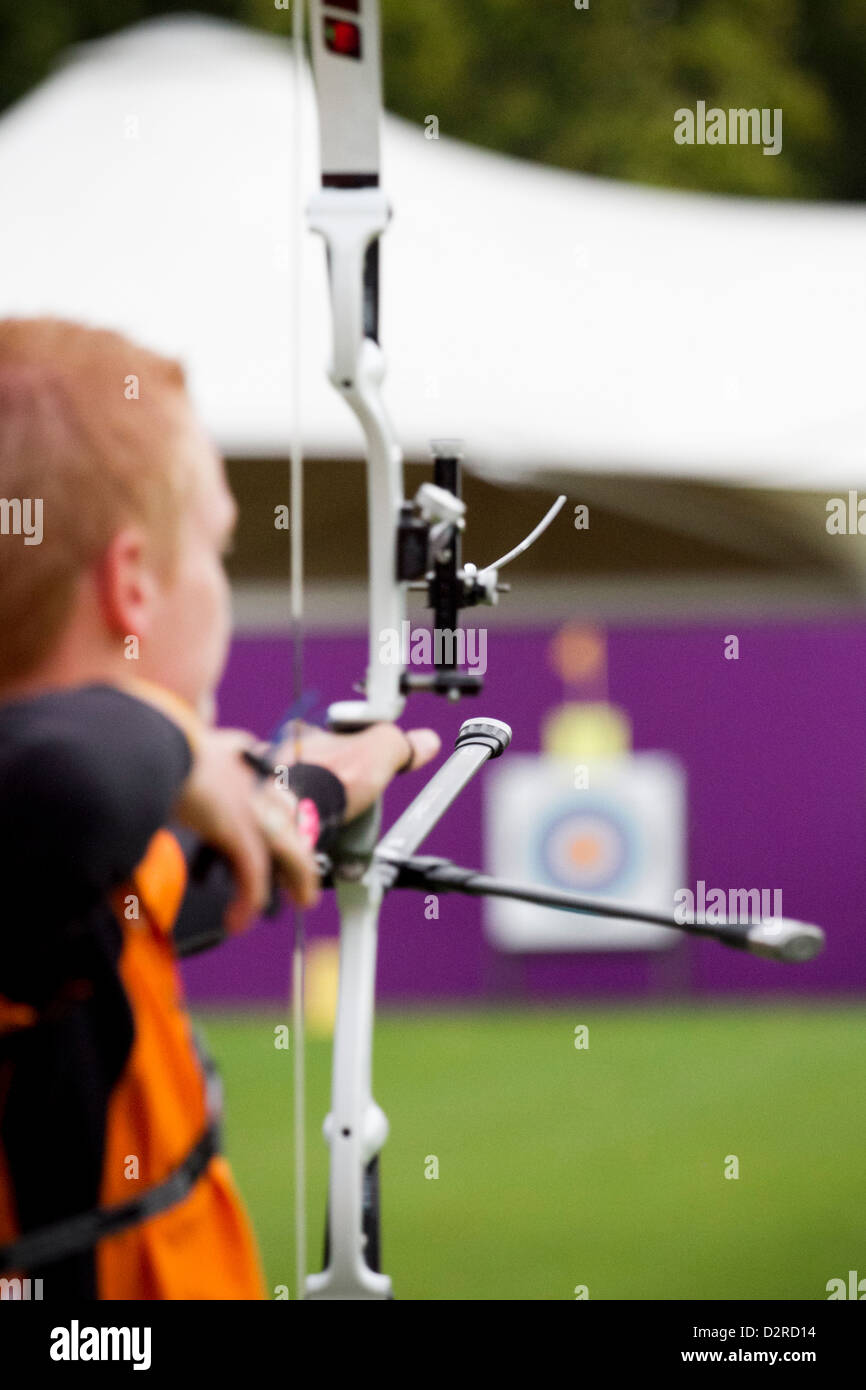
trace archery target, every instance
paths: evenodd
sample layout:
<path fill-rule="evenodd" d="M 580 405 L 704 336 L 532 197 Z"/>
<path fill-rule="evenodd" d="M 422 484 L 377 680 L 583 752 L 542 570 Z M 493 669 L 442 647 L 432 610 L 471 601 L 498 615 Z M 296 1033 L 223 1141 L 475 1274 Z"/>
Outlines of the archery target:
<path fill-rule="evenodd" d="M 627 819 L 614 807 L 596 805 L 586 809 L 572 810 L 557 814 L 540 838 L 540 854 L 546 882 L 568 890 L 590 894 L 616 893 L 631 870 L 635 852 L 635 838 Z"/>
<path fill-rule="evenodd" d="M 588 762 L 588 787 L 579 790 L 574 787 L 574 763 L 569 760 L 545 757 L 517 757 L 490 768 L 486 794 L 487 867 L 490 873 L 501 877 L 672 913 L 675 891 L 683 886 L 685 869 L 685 778 L 681 763 L 666 754 L 642 753 Z M 485 900 L 485 929 L 490 941 L 507 952 L 663 949 L 676 943 L 676 934 L 663 928 L 562 911 L 532 904 L 492 898 Z"/>

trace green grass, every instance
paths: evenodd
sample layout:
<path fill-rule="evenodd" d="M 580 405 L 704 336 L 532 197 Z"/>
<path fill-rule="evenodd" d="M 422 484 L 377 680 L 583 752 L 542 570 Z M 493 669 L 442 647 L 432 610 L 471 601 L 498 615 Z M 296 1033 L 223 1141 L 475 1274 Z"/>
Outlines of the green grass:
<path fill-rule="evenodd" d="M 374 1090 L 392 1125 L 383 1156 L 383 1264 L 400 1299 L 573 1300 L 575 1285 L 588 1285 L 590 1299 L 826 1299 L 826 1282 L 855 1268 L 866 1277 L 866 1040 L 863 1005 L 588 1009 L 380 1014 L 377 1026 Z M 292 1212 L 291 1053 L 273 1048 L 278 1015 L 197 1014 L 225 1078 L 227 1150 L 258 1233 L 270 1287 L 286 1283 L 295 1297 Z M 308 1144 L 310 1267 L 319 1269 L 328 1157 L 319 1128 L 329 1100 L 330 1042 L 308 1041 Z M 589 1025 L 589 1049 L 574 1048 L 576 1024 Z M 723 1177 L 728 1154 L 739 1158 L 739 1179 Z M 439 1179 L 424 1178 L 427 1156 L 438 1158 Z"/>

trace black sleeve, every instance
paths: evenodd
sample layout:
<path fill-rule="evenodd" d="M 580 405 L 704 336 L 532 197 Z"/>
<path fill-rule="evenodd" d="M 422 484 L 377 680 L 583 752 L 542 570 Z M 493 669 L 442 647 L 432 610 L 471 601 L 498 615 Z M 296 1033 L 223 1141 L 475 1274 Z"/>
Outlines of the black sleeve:
<path fill-rule="evenodd" d="M 182 730 L 154 707 L 112 687 L 94 686 L 55 693 L 0 707 L 0 881 L 55 889 L 54 912 L 62 901 L 61 916 L 78 913 L 126 880 L 141 860 L 153 835 L 169 818 L 175 798 L 192 765 L 191 751 Z"/>

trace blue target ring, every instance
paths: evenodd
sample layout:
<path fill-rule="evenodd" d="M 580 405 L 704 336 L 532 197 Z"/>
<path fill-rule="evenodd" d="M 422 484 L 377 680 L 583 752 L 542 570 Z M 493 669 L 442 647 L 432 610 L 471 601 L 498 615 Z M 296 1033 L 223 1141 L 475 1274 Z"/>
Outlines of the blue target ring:
<path fill-rule="evenodd" d="M 639 836 L 632 820 L 622 809 L 609 803 L 581 801 L 555 813 L 540 826 L 537 842 L 537 862 L 544 878 L 555 886 L 573 891 L 591 893 L 622 893 L 635 878 L 639 868 Z"/>

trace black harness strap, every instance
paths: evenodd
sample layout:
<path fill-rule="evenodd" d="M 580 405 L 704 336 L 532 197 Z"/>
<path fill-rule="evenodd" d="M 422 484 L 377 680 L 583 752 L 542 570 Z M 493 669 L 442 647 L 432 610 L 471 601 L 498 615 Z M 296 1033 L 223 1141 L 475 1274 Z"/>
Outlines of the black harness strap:
<path fill-rule="evenodd" d="M 0 1274 L 33 1269 L 92 1247 L 100 1240 L 137 1225 L 179 1203 L 186 1197 L 205 1170 L 212 1157 L 220 1152 L 218 1124 L 211 1124 L 181 1163 L 169 1176 L 143 1194 L 128 1202 L 109 1207 L 95 1209 L 24 1234 L 11 1243 L 0 1247 Z"/>

